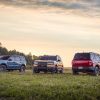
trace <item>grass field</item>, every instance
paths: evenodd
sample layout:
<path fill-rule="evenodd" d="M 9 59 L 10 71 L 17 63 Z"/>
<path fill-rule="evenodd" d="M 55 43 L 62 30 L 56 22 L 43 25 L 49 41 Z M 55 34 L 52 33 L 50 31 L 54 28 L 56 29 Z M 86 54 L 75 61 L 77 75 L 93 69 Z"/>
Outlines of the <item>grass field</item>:
<path fill-rule="evenodd" d="M 25 72 L 27 73 L 11 72 L 0 73 L 0 100 L 100 100 L 100 76 L 98 77 L 87 75 L 80 75 L 74 76 L 70 73 L 60 74 L 42 74 L 44 73 L 38 74 L 32 74 L 32 72 L 30 71 Z"/>

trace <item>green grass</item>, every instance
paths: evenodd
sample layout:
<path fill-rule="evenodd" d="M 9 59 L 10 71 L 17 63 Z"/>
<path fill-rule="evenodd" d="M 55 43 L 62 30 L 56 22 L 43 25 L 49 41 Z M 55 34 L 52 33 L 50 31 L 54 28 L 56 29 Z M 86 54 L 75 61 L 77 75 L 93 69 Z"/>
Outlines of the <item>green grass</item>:
<path fill-rule="evenodd" d="M 32 74 L 32 72 L 31 71 L 27 71 L 27 72 L 23 74 L 18 72 L 12 72 L 0 73 L 0 100 L 100 100 L 100 76 L 98 77 L 87 75 L 81 75 L 73 76 L 73 75 L 69 73 L 63 74 Z"/>

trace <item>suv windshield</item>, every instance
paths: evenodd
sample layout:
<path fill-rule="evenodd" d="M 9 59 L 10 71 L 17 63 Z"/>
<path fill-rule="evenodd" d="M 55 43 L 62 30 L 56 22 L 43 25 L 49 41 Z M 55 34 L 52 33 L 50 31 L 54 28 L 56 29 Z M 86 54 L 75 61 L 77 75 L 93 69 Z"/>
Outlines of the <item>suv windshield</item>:
<path fill-rule="evenodd" d="M 42 56 L 41 55 L 40 60 L 57 60 L 57 57 L 55 56 Z"/>
<path fill-rule="evenodd" d="M 10 56 L 2 56 L 1 58 L 0 56 L 0 60 L 8 60 Z"/>
<path fill-rule="evenodd" d="M 74 57 L 74 60 L 90 60 L 90 53 L 76 53 Z"/>

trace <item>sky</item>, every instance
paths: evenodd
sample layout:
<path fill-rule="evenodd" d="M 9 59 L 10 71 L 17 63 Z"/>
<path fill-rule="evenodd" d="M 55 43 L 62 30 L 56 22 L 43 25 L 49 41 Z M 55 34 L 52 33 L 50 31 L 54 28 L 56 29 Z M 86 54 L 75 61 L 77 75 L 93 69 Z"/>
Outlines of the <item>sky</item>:
<path fill-rule="evenodd" d="M 63 61 L 65 67 L 71 67 L 71 62 L 75 53 L 78 52 L 95 52 L 100 53 L 100 4 L 100 0 L 0 0 L 0 42 L 6 47 L 10 50 L 11 50 L 15 49 L 24 53 L 27 54 L 30 52 L 35 55 L 37 55 L 37 56 L 46 54 L 49 55 L 60 55 Z"/>

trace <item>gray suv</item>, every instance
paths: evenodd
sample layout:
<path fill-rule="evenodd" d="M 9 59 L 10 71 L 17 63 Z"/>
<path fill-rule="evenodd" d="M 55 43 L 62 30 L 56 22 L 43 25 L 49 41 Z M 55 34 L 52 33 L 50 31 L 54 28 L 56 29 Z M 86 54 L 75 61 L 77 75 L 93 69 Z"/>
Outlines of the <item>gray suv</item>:
<path fill-rule="evenodd" d="M 35 60 L 33 66 L 33 72 L 35 73 L 39 73 L 41 71 L 45 72 L 46 74 L 46 72 L 59 73 L 57 72 L 63 73 L 63 64 L 61 59 L 60 56 L 57 55 L 53 56 L 48 55 L 44 56 L 40 56 L 39 60 Z"/>
<path fill-rule="evenodd" d="M 26 60 L 24 56 L 17 55 L 13 55 L 9 56 L 10 55 L 6 55 L 4 56 L 0 56 L 0 71 L 3 71 L 10 70 L 8 71 L 13 70 L 19 70 L 20 72 L 25 71 L 26 65 Z"/>

